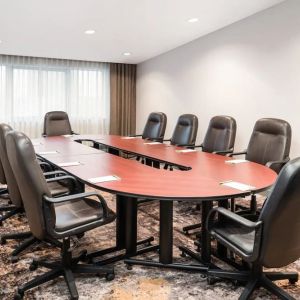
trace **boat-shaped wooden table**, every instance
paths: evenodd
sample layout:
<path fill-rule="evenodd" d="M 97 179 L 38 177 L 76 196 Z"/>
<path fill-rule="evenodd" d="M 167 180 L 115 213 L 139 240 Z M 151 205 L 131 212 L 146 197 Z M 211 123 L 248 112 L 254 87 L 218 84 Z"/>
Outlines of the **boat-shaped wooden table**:
<path fill-rule="evenodd" d="M 275 181 L 277 174 L 265 166 L 251 162 L 245 162 L 233 164 L 227 162 L 233 158 L 197 151 L 186 152 L 181 148 L 159 143 L 154 143 L 138 138 L 127 138 L 110 135 L 106 136 L 96 135 L 78 135 L 69 137 L 62 136 L 42 138 L 33 140 L 37 154 L 50 163 L 72 175 L 88 185 L 117 195 L 117 238 L 116 247 L 98 252 L 89 257 L 101 256 L 112 251 L 125 249 L 126 253 L 107 260 L 100 260 L 99 265 L 125 258 L 129 258 L 145 252 L 159 248 L 159 262 L 133 259 L 126 259 L 126 263 L 175 268 L 187 270 L 202 270 L 200 266 L 173 263 L 172 249 L 173 245 L 173 201 L 199 201 L 202 205 L 201 224 L 201 254 L 192 256 L 208 266 L 211 261 L 211 244 L 205 225 L 207 215 L 212 206 L 213 201 L 217 201 L 222 205 L 226 205 L 228 199 L 250 195 L 268 189 Z M 160 238 L 158 246 L 150 246 L 137 250 L 138 245 L 151 241 L 151 238 L 137 243 L 137 198 L 155 199 L 160 201 Z M 76 141 L 92 141 L 94 146 L 104 146 L 112 153 L 122 151 L 159 162 L 163 162 L 177 167 L 173 171 L 149 167 L 133 159 L 126 159 L 76 142 Z M 95 178 L 112 175 L 116 176 L 117 180 L 104 182 L 95 182 Z M 228 182 L 234 185 L 241 183 L 250 187 L 246 190 L 242 190 L 222 184 Z M 61 166 L 60 163 L 79 162 L 77 165 Z M 219 251 L 222 255 L 222 247 Z"/>

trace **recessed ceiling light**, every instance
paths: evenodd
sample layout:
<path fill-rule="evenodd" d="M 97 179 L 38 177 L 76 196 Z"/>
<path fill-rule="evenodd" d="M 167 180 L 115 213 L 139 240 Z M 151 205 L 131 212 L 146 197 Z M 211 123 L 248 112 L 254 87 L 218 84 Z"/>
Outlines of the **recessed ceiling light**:
<path fill-rule="evenodd" d="M 90 30 L 86 30 L 85 33 L 85 34 L 90 35 L 94 34 L 96 31 L 92 29 L 88 29 Z"/>
<path fill-rule="evenodd" d="M 126 56 L 130 56 L 132 54 L 129 52 L 124 52 L 123 55 Z"/>
<path fill-rule="evenodd" d="M 199 19 L 197 18 L 192 18 L 188 19 L 189 24 L 190 23 L 194 23 L 199 21 Z"/>

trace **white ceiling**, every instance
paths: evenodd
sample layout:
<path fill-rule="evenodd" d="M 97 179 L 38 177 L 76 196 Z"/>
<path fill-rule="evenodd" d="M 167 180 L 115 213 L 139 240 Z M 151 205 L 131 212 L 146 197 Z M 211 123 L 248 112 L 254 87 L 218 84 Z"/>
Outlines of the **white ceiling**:
<path fill-rule="evenodd" d="M 0 0 L 0 54 L 5 54 L 100 61 L 131 63 L 138 63 L 182 45 L 206 34 L 212 32 L 283 1 L 284 0 Z M 88 29 L 94 29 L 97 33 L 89 36 L 83 33 Z M 187 20 L 194 17 L 198 18 L 200 22 L 188 24 Z M 126 57 L 122 55 L 127 51 L 131 52 L 132 56 Z"/>

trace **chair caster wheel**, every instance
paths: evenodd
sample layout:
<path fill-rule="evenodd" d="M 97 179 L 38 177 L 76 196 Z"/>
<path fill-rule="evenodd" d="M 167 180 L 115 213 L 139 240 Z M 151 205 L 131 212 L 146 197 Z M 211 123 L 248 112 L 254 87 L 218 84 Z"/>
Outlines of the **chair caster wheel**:
<path fill-rule="evenodd" d="M 106 281 L 110 281 L 114 280 L 115 276 L 115 274 L 113 273 L 109 273 L 105 275 Z"/>
<path fill-rule="evenodd" d="M 7 240 L 3 238 L 0 238 L 0 243 L 1 245 L 5 245 L 7 242 Z"/>
<path fill-rule="evenodd" d="M 297 279 L 289 279 L 289 283 L 292 284 L 297 284 L 295 283 L 299 280 Z"/>
<path fill-rule="evenodd" d="M 78 234 L 75 236 L 79 239 L 83 238 L 84 237 L 84 233 L 80 233 L 82 234 Z"/>
<path fill-rule="evenodd" d="M 132 268 L 132 265 L 127 264 L 126 268 L 127 266 L 127 270 L 132 270 L 133 266 Z"/>
<path fill-rule="evenodd" d="M 183 231 L 183 234 L 187 236 L 189 235 L 189 232 L 187 231 Z"/>
<path fill-rule="evenodd" d="M 19 300 L 23 299 L 24 293 L 25 292 L 18 291 L 14 296 L 14 300 Z"/>
<path fill-rule="evenodd" d="M 36 270 L 38 266 L 37 263 L 33 262 L 32 262 L 29 267 L 29 270 L 32 271 Z"/>
<path fill-rule="evenodd" d="M 10 259 L 11 263 L 15 263 L 20 259 L 16 256 L 11 256 Z"/>
<path fill-rule="evenodd" d="M 152 245 L 150 241 L 148 241 L 145 246 L 148 247 L 150 247 Z"/>
<path fill-rule="evenodd" d="M 180 255 L 182 257 L 187 257 L 187 254 L 186 256 L 185 252 L 182 251 Z"/>
<path fill-rule="evenodd" d="M 207 284 L 210 285 L 214 284 L 216 280 L 215 279 L 214 277 L 207 277 Z"/>

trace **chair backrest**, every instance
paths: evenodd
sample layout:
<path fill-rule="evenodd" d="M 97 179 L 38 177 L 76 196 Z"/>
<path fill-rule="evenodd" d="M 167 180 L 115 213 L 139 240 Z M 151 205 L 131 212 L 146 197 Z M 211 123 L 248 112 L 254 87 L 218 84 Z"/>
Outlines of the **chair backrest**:
<path fill-rule="evenodd" d="M 167 117 L 164 113 L 160 112 L 152 112 L 148 117 L 142 136 L 143 139 L 148 139 L 152 140 L 163 141 L 164 138 L 167 121 Z"/>
<path fill-rule="evenodd" d="M 44 215 L 43 217 L 42 201 L 43 195 L 51 196 L 51 195 L 44 176 L 37 160 L 33 146 L 29 138 L 25 134 L 11 130 L 6 136 L 6 142 L 9 161 L 18 184 L 21 193 L 26 214 L 32 234 L 39 239 L 44 239 L 46 235 Z"/>
<path fill-rule="evenodd" d="M 296 158 L 285 165 L 282 169 L 263 207 L 259 218 L 263 223 L 263 232 L 260 256 L 260 259 L 264 266 L 269 267 L 283 267 L 297 260 L 300 256 L 300 171 L 300 158 Z"/>
<path fill-rule="evenodd" d="M 248 145 L 246 159 L 250 161 L 256 162 L 265 165 L 267 162 L 272 161 L 282 160 L 289 157 L 291 141 L 291 127 L 289 123 L 285 121 L 280 119 L 268 118 L 264 118 L 257 121 L 255 125 Z"/>
<path fill-rule="evenodd" d="M 174 145 L 188 145 L 192 146 L 195 145 L 197 135 L 198 127 L 198 117 L 192 114 L 184 114 L 179 117 L 171 138 L 171 144 Z"/>
<path fill-rule="evenodd" d="M 202 145 L 203 145 L 202 150 L 205 152 L 224 151 L 229 150 L 233 150 L 235 141 L 236 133 L 236 123 L 235 119 L 229 116 L 215 116 L 210 120 L 208 128 L 204 139 Z"/>
<path fill-rule="evenodd" d="M 9 125 L 5 124 L 0 124 L 0 157 L 3 167 L 4 173 L 6 178 L 8 191 L 9 193 L 10 199 L 15 206 L 18 207 L 22 207 L 23 205 L 22 198 L 17 184 L 16 179 L 12 170 L 10 163 L 8 159 L 6 141 L 6 134 L 13 130 L 12 129 Z"/>
<path fill-rule="evenodd" d="M 44 129 L 43 134 L 47 136 L 57 136 L 61 135 L 72 134 L 72 131 L 68 115 L 66 112 L 60 111 L 52 111 L 47 113 L 46 112 L 44 119 Z"/>
<path fill-rule="evenodd" d="M 0 160 L 0 183 L 5 185 L 7 183 L 6 180 L 2 164 L 1 159 Z"/>

